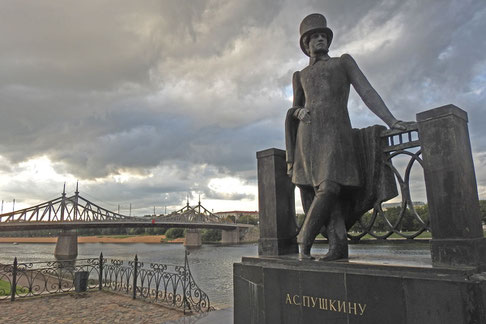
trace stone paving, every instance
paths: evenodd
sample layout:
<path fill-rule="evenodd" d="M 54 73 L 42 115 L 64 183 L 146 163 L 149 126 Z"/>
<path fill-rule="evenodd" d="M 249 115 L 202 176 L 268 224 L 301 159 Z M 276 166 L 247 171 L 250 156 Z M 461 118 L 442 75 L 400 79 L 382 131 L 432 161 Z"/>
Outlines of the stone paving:
<path fill-rule="evenodd" d="M 0 301 L 0 309 L 2 309 L 2 323 L 14 323 L 18 324 L 23 323 L 53 324 L 68 323 L 72 324 L 99 323 L 149 323 L 153 324 L 174 321 L 183 317 L 183 312 L 170 309 L 157 305 L 145 302 L 141 300 L 133 300 L 129 296 L 116 294 L 103 291 L 97 291 L 89 293 L 48 296 L 13 301 Z"/>
<path fill-rule="evenodd" d="M 177 320 L 170 321 L 163 324 L 234 324 L 233 318 L 234 312 L 233 308 L 227 308 L 225 309 L 217 310 L 212 312 L 199 314 L 191 316 L 182 317 Z"/>

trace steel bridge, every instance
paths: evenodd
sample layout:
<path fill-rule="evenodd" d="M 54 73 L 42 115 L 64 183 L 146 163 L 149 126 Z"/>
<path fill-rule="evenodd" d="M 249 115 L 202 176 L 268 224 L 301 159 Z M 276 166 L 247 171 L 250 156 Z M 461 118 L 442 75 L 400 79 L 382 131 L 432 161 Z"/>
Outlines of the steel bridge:
<path fill-rule="evenodd" d="M 213 229 L 230 230 L 252 227 L 251 225 L 230 223 L 210 212 L 199 203 L 194 207 L 190 207 L 189 203 L 181 209 L 166 216 L 160 216 L 151 218 L 128 216 L 113 212 L 90 201 L 79 195 L 78 185 L 75 194 L 71 197 L 66 196 L 65 187 L 60 197 L 31 207 L 2 214 L 0 214 L 0 231 L 38 230 L 47 229 L 57 229 L 68 230 L 82 228 L 102 228 L 123 227 L 127 228 L 142 227 L 159 227 L 168 228 L 173 227 L 194 229 L 209 228 Z"/>

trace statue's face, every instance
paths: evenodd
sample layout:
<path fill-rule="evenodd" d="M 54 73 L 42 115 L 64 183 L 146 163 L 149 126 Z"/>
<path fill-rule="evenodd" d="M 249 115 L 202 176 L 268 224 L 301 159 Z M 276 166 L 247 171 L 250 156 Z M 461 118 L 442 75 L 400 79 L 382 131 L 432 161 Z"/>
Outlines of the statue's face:
<path fill-rule="evenodd" d="M 321 32 L 317 32 L 310 35 L 308 45 L 310 56 L 314 56 L 316 54 L 327 53 L 328 51 L 328 40 L 326 34 Z"/>

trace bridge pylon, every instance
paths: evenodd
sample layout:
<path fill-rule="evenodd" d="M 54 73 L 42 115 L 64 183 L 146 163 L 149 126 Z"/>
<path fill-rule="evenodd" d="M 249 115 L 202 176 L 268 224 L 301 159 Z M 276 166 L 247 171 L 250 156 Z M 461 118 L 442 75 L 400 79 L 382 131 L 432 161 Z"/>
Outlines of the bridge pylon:
<path fill-rule="evenodd" d="M 54 253 L 55 258 L 59 260 L 71 260 L 76 259 L 78 253 L 78 249 L 77 230 L 62 230 L 59 234 Z"/>
<path fill-rule="evenodd" d="M 224 244 L 239 244 L 240 242 L 240 232 L 239 228 L 236 228 L 232 230 L 222 230 L 222 234 L 221 243 Z"/>
<path fill-rule="evenodd" d="M 201 234 L 199 229 L 187 229 L 185 235 L 184 246 L 189 247 L 198 247 L 202 245 L 202 241 Z"/>

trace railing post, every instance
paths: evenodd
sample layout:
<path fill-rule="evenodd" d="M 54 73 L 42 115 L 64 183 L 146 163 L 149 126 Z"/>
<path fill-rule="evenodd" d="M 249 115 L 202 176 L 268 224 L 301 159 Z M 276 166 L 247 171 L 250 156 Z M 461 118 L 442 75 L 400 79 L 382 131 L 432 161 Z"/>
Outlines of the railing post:
<path fill-rule="evenodd" d="M 138 257 L 139 256 L 135 255 L 134 264 L 133 281 L 133 294 L 132 298 L 135 299 L 136 299 L 137 280 L 138 264 Z"/>
<path fill-rule="evenodd" d="M 429 210 L 432 235 L 431 246 L 432 261 L 434 265 L 447 266 L 472 266 L 486 269 L 486 241 L 483 237 L 480 215 L 478 193 L 467 123 L 468 122 L 467 113 L 454 105 L 448 105 L 417 114 L 419 133 L 422 149 L 424 168 L 424 174 Z"/>
<path fill-rule="evenodd" d="M 103 255 L 101 251 L 99 259 L 99 290 L 102 290 L 103 274 Z"/>
<path fill-rule="evenodd" d="M 186 291 L 187 284 L 188 270 L 188 252 L 189 251 L 185 250 L 184 273 L 183 284 L 183 314 L 186 314 L 186 306 L 187 302 Z"/>
<path fill-rule="evenodd" d="M 18 262 L 16 257 L 14 258 L 12 275 L 11 290 L 11 301 L 13 301 L 15 300 L 16 288 L 17 274 L 18 266 Z"/>
<path fill-rule="evenodd" d="M 126 294 L 129 294 L 129 283 L 130 279 L 128 275 L 126 277 Z"/>

